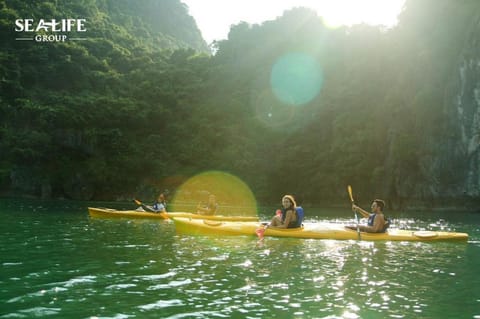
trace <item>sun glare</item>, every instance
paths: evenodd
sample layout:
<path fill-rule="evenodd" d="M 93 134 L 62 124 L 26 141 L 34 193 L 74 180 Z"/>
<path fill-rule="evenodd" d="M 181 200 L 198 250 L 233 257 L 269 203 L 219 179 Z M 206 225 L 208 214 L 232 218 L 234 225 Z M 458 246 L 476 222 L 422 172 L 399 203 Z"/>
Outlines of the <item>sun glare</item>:
<path fill-rule="evenodd" d="M 316 10 L 319 16 L 322 16 L 326 25 L 332 27 L 337 27 L 343 25 L 349 26 L 363 23 L 373 25 L 381 25 L 391 27 L 397 23 L 397 17 L 403 7 L 405 0 L 336 0 L 334 1 L 309 1 L 309 7 Z"/>
<path fill-rule="evenodd" d="M 244 21 L 251 24 L 260 24 L 265 21 L 274 19 L 282 15 L 284 11 L 297 7 L 306 7 L 315 10 L 323 19 L 327 26 L 334 27 L 364 23 L 372 25 L 382 25 L 388 27 L 394 26 L 397 21 L 397 17 L 403 7 L 405 0 L 278 0 L 274 1 L 240 0 L 233 1 L 217 0 L 182 0 L 189 8 L 189 13 L 194 17 L 203 36 L 208 43 L 218 40 L 226 39 L 231 25 Z"/>
<path fill-rule="evenodd" d="M 232 215 L 255 216 L 257 213 L 257 206 L 255 197 L 249 187 L 242 180 L 235 176 L 228 173 L 217 171 L 208 171 L 199 174 L 189 179 L 180 186 L 175 193 L 170 205 L 172 211 L 189 211 L 190 208 L 194 210 L 190 212 L 196 212 L 194 205 L 198 203 L 206 203 L 210 195 L 214 195 L 219 206 L 217 213 L 221 215 Z"/>

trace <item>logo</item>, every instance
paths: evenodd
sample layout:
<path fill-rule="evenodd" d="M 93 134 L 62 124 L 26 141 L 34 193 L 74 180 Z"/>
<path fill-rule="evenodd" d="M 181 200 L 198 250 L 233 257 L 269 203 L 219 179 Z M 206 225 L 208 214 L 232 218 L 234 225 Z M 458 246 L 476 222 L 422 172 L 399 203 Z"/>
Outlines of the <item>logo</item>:
<path fill-rule="evenodd" d="M 37 21 L 33 19 L 17 19 L 15 22 L 15 31 L 23 36 L 16 37 L 17 41 L 53 42 L 77 41 L 86 40 L 86 38 L 77 36 L 78 33 L 82 33 L 87 31 L 85 25 L 87 19 L 62 19 L 58 20 L 54 19 L 48 20 L 44 19 L 40 19 Z M 69 36 L 73 31 L 76 36 Z"/>

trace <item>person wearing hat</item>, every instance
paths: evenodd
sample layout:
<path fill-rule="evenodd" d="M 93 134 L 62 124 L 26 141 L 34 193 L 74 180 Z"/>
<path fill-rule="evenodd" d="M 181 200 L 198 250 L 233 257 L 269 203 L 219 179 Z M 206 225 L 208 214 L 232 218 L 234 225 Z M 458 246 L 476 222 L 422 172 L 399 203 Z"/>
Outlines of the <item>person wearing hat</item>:
<path fill-rule="evenodd" d="M 285 228 L 294 228 L 298 227 L 297 222 L 298 217 L 297 214 L 297 205 L 295 200 L 293 196 L 289 195 L 285 195 L 282 199 L 282 208 L 281 213 L 277 213 L 272 219 L 268 227 Z"/>

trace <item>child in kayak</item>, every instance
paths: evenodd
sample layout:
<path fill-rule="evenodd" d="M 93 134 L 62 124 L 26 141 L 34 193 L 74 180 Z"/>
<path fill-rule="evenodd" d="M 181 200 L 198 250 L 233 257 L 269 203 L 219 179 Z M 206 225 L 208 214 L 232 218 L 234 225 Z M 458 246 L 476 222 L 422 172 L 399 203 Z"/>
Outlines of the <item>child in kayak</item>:
<path fill-rule="evenodd" d="M 162 192 L 158 197 L 156 201 L 152 207 L 154 212 L 158 213 L 162 212 L 166 212 L 166 208 L 167 206 L 165 196 Z"/>
<path fill-rule="evenodd" d="M 134 202 L 139 206 L 136 210 L 136 211 L 143 212 L 147 211 L 148 212 L 152 212 L 157 213 L 166 212 L 166 205 L 167 207 L 165 196 L 162 192 L 157 198 L 156 202 L 151 206 L 143 204 L 142 202 L 134 198 Z"/>

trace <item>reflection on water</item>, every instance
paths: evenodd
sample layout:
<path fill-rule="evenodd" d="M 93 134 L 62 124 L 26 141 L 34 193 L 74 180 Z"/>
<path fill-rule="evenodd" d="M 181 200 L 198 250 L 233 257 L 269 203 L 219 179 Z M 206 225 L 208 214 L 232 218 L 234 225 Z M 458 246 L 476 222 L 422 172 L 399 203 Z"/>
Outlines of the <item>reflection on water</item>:
<path fill-rule="evenodd" d="M 75 318 L 384 318 L 473 318 L 480 315 L 480 282 L 478 271 L 480 265 L 479 218 L 469 215 L 454 220 L 439 216 L 426 219 L 408 217 L 393 221 L 397 227 L 467 231 L 472 237 L 468 244 L 459 243 L 371 242 L 266 238 L 260 245 L 254 237 L 223 237 L 178 236 L 171 222 L 88 219 L 85 211 L 70 213 L 54 211 L 38 213 L 30 213 L 8 212 L 2 211 L 1 237 L 0 318 L 70 317 Z M 345 217 L 314 217 L 321 221 L 352 222 L 346 211 Z"/>

